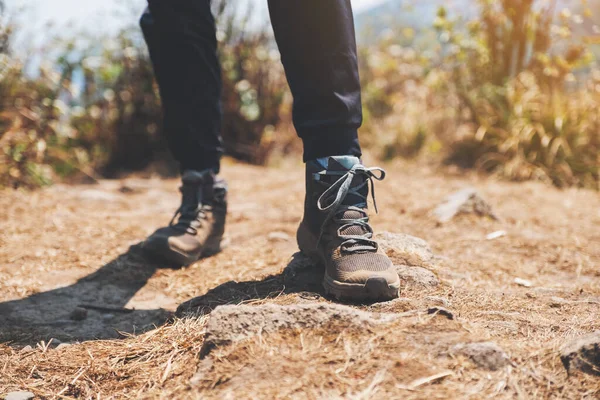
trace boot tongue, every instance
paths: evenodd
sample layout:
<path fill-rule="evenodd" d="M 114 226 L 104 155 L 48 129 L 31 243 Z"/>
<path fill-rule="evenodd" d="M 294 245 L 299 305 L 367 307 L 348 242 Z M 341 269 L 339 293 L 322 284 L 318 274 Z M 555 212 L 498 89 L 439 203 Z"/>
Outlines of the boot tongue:
<path fill-rule="evenodd" d="M 340 178 L 355 165 L 361 163 L 359 157 L 349 156 L 335 156 L 327 158 L 326 173 L 333 172 L 331 175 L 331 183 L 333 183 Z M 366 208 L 366 198 L 368 195 L 368 188 L 366 184 L 360 191 L 360 194 L 365 198 L 349 193 L 341 204 L 351 206 L 357 206 L 362 204 L 362 208 Z M 351 186 L 352 189 L 360 185 L 365 182 L 366 177 L 358 175 L 354 177 Z M 361 214 L 355 211 L 354 211 L 355 214 Z"/>
<path fill-rule="evenodd" d="M 355 164 L 360 164 L 360 160 L 358 157 L 350 156 L 334 156 L 326 158 L 326 165 L 324 165 L 324 168 L 329 171 L 347 171 L 351 169 Z"/>

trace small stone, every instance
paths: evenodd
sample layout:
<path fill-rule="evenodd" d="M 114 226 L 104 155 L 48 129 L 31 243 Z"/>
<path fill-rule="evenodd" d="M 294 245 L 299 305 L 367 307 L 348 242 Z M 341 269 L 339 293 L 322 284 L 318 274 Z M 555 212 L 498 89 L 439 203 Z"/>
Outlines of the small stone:
<path fill-rule="evenodd" d="M 32 346 L 28 345 L 24 346 L 20 351 L 21 353 L 25 353 L 33 351 L 33 350 Z"/>
<path fill-rule="evenodd" d="M 445 308 L 439 306 L 435 306 L 428 309 L 428 314 L 438 314 L 444 316 L 449 319 L 452 320 L 454 319 L 454 314 L 449 310 Z"/>
<path fill-rule="evenodd" d="M 568 300 L 558 297 L 555 296 L 551 297 L 549 304 L 550 307 L 555 308 L 559 308 L 570 303 Z"/>
<path fill-rule="evenodd" d="M 561 360 L 566 370 L 570 373 L 575 369 L 593 375 L 600 376 L 600 331 L 596 331 L 592 333 L 575 339 L 565 345 L 561 351 Z"/>
<path fill-rule="evenodd" d="M 459 214 L 475 214 L 481 216 L 487 216 L 495 220 L 499 220 L 493 211 L 491 206 L 483 199 L 476 189 L 472 188 L 467 188 L 452 194 L 441 204 L 434 210 L 433 214 L 439 223 L 444 223 L 449 221 Z"/>
<path fill-rule="evenodd" d="M 507 235 L 507 232 L 503 230 L 499 230 L 501 231 L 496 231 L 486 235 L 486 240 L 494 240 L 503 237 Z"/>
<path fill-rule="evenodd" d="M 76 321 L 81 321 L 86 319 L 88 315 L 88 310 L 84 308 L 80 307 L 76 307 L 71 313 L 70 315 L 70 319 Z"/>
<path fill-rule="evenodd" d="M 268 234 L 267 237 L 269 241 L 274 242 L 280 241 L 281 242 L 285 242 L 290 240 L 290 235 L 284 232 L 276 231 L 275 231 Z"/>
<path fill-rule="evenodd" d="M 528 287 L 528 288 L 533 286 L 533 284 L 531 281 L 520 278 L 515 278 L 514 281 L 515 284 L 520 285 L 518 286 Z"/>
<path fill-rule="evenodd" d="M 126 184 L 122 184 L 118 189 L 119 192 L 125 194 L 134 194 L 143 193 L 145 190 L 145 188 L 130 185 Z"/>
<path fill-rule="evenodd" d="M 468 358 L 479 367 L 489 370 L 495 371 L 507 365 L 510 361 L 508 356 L 501 347 L 492 342 L 482 342 L 478 343 L 458 344 L 451 349 L 452 353 L 460 354 Z"/>
<path fill-rule="evenodd" d="M 34 398 L 34 394 L 32 392 L 24 391 L 14 391 L 16 392 L 11 392 L 7 394 L 4 398 L 4 400 L 29 400 Z"/>
<path fill-rule="evenodd" d="M 416 284 L 427 287 L 434 287 L 440 284 L 439 280 L 435 274 L 431 271 L 427 269 L 420 267 L 411 267 L 403 265 L 394 266 L 400 278 L 406 282 Z"/>
<path fill-rule="evenodd" d="M 56 350 L 60 350 L 68 347 L 72 345 L 69 343 L 60 343 L 56 348 Z"/>

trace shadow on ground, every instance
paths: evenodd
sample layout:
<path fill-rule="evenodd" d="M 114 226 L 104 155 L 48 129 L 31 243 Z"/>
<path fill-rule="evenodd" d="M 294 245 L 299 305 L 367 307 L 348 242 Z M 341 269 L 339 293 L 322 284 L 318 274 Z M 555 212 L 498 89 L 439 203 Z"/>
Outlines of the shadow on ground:
<path fill-rule="evenodd" d="M 219 305 L 247 303 L 270 298 L 275 298 L 283 294 L 297 293 L 311 298 L 325 296 L 322 281 L 324 270 L 320 267 L 314 266 L 308 257 L 299 252 L 294 254 L 281 274 L 269 276 L 259 281 L 251 281 L 239 282 L 231 281 L 220 285 L 203 295 L 190 300 L 180 305 L 177 310 L 177 315 L 182 316 L 192 314 L 206 314 Z"/>
<path fill-rule="evenodd" d="M 80 341 L 98 339 L 109 339 L 123 337 L 123 334 L 134 334 L 149 330 L 163 323 L 170 317 L 171 313 L 163 309 L 137 310 L 124 308 L 130 299 L 144 286 L 157 269 L 169 267 L 144 254 L 139 243 L 130 247 L 128 251 L 72 285 L 34 294 L 22 299 L 0 303 L 0 342 L 9 342 L 17 345 L 34 344 L 41 340 L 53 338 L 58 341 Z"/>
<path fill-rule="evenodd" d="M 22 299 L 0 303 L 0 342 L 18 346 L 33 345 L 42 340 L 54 339 L 54 343 L 106 339 L 122 338 L 129 334 L 139 334 L 163 324 L 172 316 L 171 312 L 161 309 L 138 310 L 125 308 L 128 303 L 158 269 L 173 267 L 166 264 L 157 263 L 156 257 L 148 257 L 141 248 L 141 243 L 130 247 L 128 251 L 72 285 L 32 295 Z M 321 280 L 323 272 L 310 264 L 310 260 L 300 253 L 296 253 L 281 274 L 270 276 L 259 281 L 227 282 L 209 291 L 204 295 L 183 303 L 178 309 L 177 315 L 207 313 L 219 305 L 240 303 L 276 297 L 282 294 L 304 292 L 310 296 L 322 296 Z M 77 319 L 81 313 L 86 314 L 85 318 Z"/>

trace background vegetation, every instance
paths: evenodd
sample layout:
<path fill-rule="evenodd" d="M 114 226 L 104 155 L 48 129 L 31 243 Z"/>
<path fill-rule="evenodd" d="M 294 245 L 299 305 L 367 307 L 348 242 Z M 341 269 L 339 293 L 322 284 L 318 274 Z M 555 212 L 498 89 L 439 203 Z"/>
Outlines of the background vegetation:
<path fill-rule="evenodd" d="M 515 180 L 538 179 L 560 186 L 574 185 L 598 189 L 600 184 L 600 73 L 595 64 L 596 39 L 587 33 L 595 20 L 594 6 L 584 1 L 568 9 L 559 7 L 556 1 L 513 0 L 474 0 L 479 10 L 467 20 L 453 17 L 451 11 L 441 8 L 431 16 L 432 27 L 419 30 L 407 25 L 390 24 L 385 30 L 361 29 L 367 37 L 360 48 L 365 120 L 362 136 L 364 145 L 383 160 L 398 157 L 427 157 L 468 168 L 475 168 Z M 5 13 L 0 19 L 0 185 L 35 187 L 68 178 L 94 179 L 129 171 L 152 170 L 168 174 L 178 170 L 165 148 L 161 133 L 160 104 L 147 54 L 138 27 L 132 24 L 111 37 L 53 37 L 35 73 L 24 74 L 24 64 L 10 49 L 15 28 Z M 224 136 L 227 154 L 248 162 L 264 164 L 273 156 L 301 151 L 290 123 L 291 100 L 269 28 L 247 28 L 253 12 L 219 0 L 214 7 L 218 15 L 220 48 L 224 81 Z"/>

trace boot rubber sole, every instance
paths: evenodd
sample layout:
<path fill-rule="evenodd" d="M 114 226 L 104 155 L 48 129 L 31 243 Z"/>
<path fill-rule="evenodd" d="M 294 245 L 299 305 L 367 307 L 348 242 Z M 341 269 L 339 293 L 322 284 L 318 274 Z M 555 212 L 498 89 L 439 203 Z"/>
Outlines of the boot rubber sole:
<path fill-rule="evenodd" d="M 334 297 L 339 300 L 352 301 L 387 301 L 399 297 L 400 283 L 396 284 L 389 284 L 385 278 L 379 277 L 374 277 L 370 278 L 363 284 L 339 282 L 325 275 L 323 283 L 326 293 Z"/>

